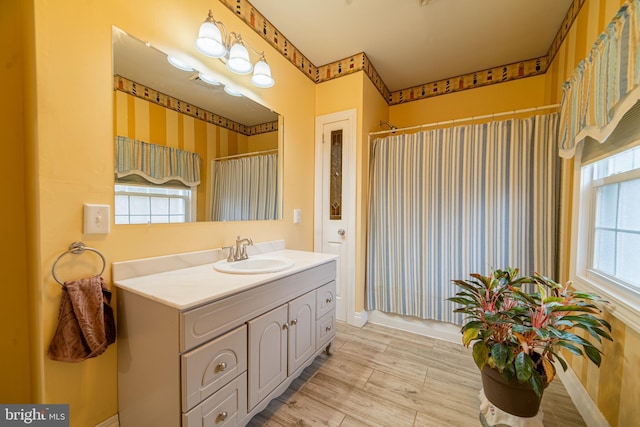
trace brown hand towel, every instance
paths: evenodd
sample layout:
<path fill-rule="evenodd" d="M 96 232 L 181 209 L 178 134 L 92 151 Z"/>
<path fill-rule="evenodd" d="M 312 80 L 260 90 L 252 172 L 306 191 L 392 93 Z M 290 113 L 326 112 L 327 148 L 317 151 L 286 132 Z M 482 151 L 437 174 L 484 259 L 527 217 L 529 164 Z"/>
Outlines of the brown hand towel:
<path fill-rule="evenodd" d="M 69 362 L 79 362 L 91 357 L 95 357 L 106 351 L 107 347 L 115 341 L 115 325 L 113 311 L 110 305 L 111 293 L 100 276 L 96 276 L 75 281 L 65 282 L 62 293 L 57 328 L 48 350 L 48 357 L 53 360 Z"/>

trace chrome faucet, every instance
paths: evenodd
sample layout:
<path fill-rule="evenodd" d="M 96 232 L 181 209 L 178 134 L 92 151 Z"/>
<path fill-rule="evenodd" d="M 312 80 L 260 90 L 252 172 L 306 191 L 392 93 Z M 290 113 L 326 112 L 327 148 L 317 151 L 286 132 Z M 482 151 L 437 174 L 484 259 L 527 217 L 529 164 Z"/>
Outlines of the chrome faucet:
<path fill-rule="evenodd" d="M 241 239 L 240 236 L 237 236 L 235 246 L 226 246 L 221 249 L 229 249 L 228 257 L 227 258 L 227 262 L 231 262 L 243 260 L 248 259 L 248 255 L 246 249 L 246 245 L 253 245 L 253 242 L 251 238 L 245 238 Z"/>
<path fill-rule="evenodd" d="M 246 251 L 246 245 L 253 245 L 253 242 L 251 238 L 245 238 L 241 239 L 240 236 L 237 236 L 235 248 L 235 255 L 234 259 L 237 261 L 247 259 L 248 255 Z"/>

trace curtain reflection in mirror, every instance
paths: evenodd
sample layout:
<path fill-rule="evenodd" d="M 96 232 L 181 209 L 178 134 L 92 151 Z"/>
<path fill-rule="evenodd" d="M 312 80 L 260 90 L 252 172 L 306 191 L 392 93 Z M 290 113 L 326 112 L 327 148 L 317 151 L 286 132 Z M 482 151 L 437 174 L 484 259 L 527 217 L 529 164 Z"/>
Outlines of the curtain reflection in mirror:
<path fill-rule="evenodd" d="M 277 201 L 278 197 L 278 154 L 260 154 L 246 157 L 212 161 L 212 198 L 211 221 L 262 220 L 278 219 Z"/>

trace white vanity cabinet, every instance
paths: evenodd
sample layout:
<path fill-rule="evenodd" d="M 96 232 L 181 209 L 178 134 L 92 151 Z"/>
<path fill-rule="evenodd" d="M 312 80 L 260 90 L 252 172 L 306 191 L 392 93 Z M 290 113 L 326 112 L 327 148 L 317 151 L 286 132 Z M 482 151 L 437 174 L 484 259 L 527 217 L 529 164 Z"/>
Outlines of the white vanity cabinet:
<path fill-rule="evenodd" d="M 216 281 L 211 282 L 213 297 L 204 303 L 178 307 L 154 297 L 143 295 L 139 289 L 154 282 L 166 284 L 175 282 L 176 289 L 188 292 L 191 286 L 201 290 L 207 274 L 218 280 L 235 280 L 231 275 L 214 274 L 203 266 L 185 270 L 185 275 L 174 272 L 146 276 L 150 283 L 138 278 L 130 280 L 113 280 L 118 288 L 118 383 L 119 419 L 121 427 L 164 426 L 243 426 L 275 397 L 284 392 L 289 385 L 318 354 L 329 347 L 335 333 L 335 284 L 336 266 L 333 257 L 311 266 L 275 275 L 255 275 L 259 282 L 254 286 L 243 286 L 241 290 L 216 297 Z"/>
<path fill-rule="evenodd" d="M 316 352 L 315 339 L 315 306 L 316 302 L 315 293 L 312 291 L 255 319 L 248 322 L 249 344 L 249 362 L 250 374 L 248 378 L 248 408 L 252 409 L 301 366 Z"/>

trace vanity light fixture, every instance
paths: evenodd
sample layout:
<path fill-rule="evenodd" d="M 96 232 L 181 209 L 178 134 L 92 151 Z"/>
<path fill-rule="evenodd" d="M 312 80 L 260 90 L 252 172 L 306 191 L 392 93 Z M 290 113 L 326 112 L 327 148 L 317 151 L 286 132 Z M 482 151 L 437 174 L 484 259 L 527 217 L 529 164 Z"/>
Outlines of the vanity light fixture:
<path fill-rule="evenodd" d="M 249 53 L 240 35 L 235 35 L 236 40 L 230 48 L 226 64 L 228 69 L 238 74 L 249 74 L 253 70 L 253 66 L 250 60 Z"/>
<path fill-rule="evenodd" d="M 253 84 L 258 87 L 265 88 L 271 88 L 274 84 L 274 79 L 272 78 L 270 68 L 265 59 L 263 54 L 260 59 L 254 66 L 254 71 L 253 75 L 251 79 Z"/>
<path fill-rule="evenodd" d="M 227 94 L 238 97 L 242 96 L 242 94 L 236 90 L 227 85 L 225 85 L 223 89 Z"/>
<path fill-rule="evenodd" d="M 190 72 L 195 70 L 193 68 L 183 61 L 179 59 L 169 55 L 167 58 L 168 62 L 173 66 L 181 70 Z"/>
<path fill-rule="evenodd" d="M 208 84 L 216 86 L 221 84 L 222 83 L 210 75 L 200 72 L 198 74 L 198 78 L 204 82 Z"/>
<path fill-rule="evenodd" d="M 228 33 L 224 24 L 220 21 L 216 21 L 210 9 L 207 18 L 200 26 L 197 38 L 195 42 L 195 48 L 203 55 L 214 58 L 218 58 L 226 63 L 227 68 L 235 73 L 244 75 L 253 72 L 251 80 L 254 85 L 261 88 L 268 88 L 273 86 L 275 82 L 271 75 L 271 70 L 264 57 L 264 52 L 258 52 L 245 41 L 239 33 L 232 32 Z M 259 58 L 255 65 L 251 61 L 248 46 Z"/>

